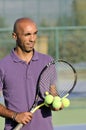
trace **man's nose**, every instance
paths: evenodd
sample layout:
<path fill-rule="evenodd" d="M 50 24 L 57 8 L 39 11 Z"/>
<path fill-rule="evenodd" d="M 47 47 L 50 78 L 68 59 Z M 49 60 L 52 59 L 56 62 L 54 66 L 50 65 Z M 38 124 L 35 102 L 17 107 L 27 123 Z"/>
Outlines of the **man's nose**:
<path fill-rule="evenodd" d="M 30 41 L 34 41 L 35 39 L 34 35 L 31 35 L 30 37 Z"/>

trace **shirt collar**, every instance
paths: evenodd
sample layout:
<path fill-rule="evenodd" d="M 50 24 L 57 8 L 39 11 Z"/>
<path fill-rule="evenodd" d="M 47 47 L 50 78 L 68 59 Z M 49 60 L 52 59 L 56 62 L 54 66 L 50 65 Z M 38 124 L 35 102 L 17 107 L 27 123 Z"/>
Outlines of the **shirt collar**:
<path fill-rule="evenodd" d="M 10 54 L 14 62 L 21 62 L 22 61 L 15 53 L 14 49 L 13 49 Z M 32 58 L 32 61 L 35 61 L 39 59 L 38 54 L 37 50 L 36 52 L 34 48 L 34 54 Z"/>

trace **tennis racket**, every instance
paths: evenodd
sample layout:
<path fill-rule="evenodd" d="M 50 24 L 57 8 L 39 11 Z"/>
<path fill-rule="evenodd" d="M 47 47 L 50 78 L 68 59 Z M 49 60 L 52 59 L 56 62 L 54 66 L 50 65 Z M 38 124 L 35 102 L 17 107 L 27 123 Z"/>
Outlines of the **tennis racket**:
<path fill-rule="evenodd" d="M 36 93 L 35 100 L 31 109 L 30 112 L 34 113 L 37 110 L 41 107 L 45 105 L 44 101 L 43 103 L 42 103 L 38 105 L 38 102 L 39 96 L 43 99 L 43 102 L 45 98 L 45 92 L 47 92 L 52 95 L 54 96 L 58 96 L 57 95 L 61 97 L 61 98 L 66 97 L 71 93 L 75 86 L 77 81 L 77 75 L 76 71 L 72 65 L 66 61 L 61 59 L 57 60 L 54 60 L 49 63 L 44 67 L 39 76 L 37 84 L 37 89 Z M 23 126 L 23 124 L 19 124 L 13 129 L 16 130 L 20 130 Z"/>

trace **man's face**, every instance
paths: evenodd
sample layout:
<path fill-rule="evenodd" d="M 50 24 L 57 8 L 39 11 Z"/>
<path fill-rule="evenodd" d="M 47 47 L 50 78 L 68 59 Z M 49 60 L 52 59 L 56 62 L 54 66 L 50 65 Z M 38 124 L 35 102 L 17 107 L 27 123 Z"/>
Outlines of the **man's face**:
<path fill-rule="evenodd" d="M 32 51 L 34 47 L 35 41 L 36 43 L 37 35 L 37 31 L 38 33 L 37 28 L 35 24 L 26 22 L 27 23 L 23 23 L 19 24 L 18 29 L 17 27 L 17 32 L 13 35 L 17 35 L 15 36 L 16 38 L 17 45 L 23 52 L 27 52 L 27 53 Z"/>

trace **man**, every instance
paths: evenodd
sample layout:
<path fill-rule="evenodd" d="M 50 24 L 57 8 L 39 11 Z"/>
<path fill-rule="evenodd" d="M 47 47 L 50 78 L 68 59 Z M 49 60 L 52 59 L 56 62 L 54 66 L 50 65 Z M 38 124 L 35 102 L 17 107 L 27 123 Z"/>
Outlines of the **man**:
<path fill-rule="evenodd" d="M 24 130 L 53 130 L 52 124 L 51 121 L 51 111 L 49 108 L 45 107 L 41 108 L 43 109 L 41 113 L 41 109 L 36 111 L 34 114 L 28 111 L 31 107 L 34 101 L 36 89 L 36 83 L 39 75 L 41 71 L 46 64 L 52 60 L 52 59 L 50 56 L 39 53 L 35 51 L 34 46 L 37 38 L 37 34 L 38 30 L 36 25 L 34 21 L 29 18 L 19 18 L 21 19 L 17 19 L 14 25 L 14 27 L 12 35 L 16 42 L 16 46 L 9 55 L 4 58 L 0 61 L 0 89 L 1 91 L 2 89 L 5 102 L 5 106 L 4 107 L 1 103 L 0 106 L 0 116 L 5 117 L 5 130 L 12 130 L 17 124 L 18 123 L 23 123 L 24 125 L 25 126 L 21 129 Z"/>

